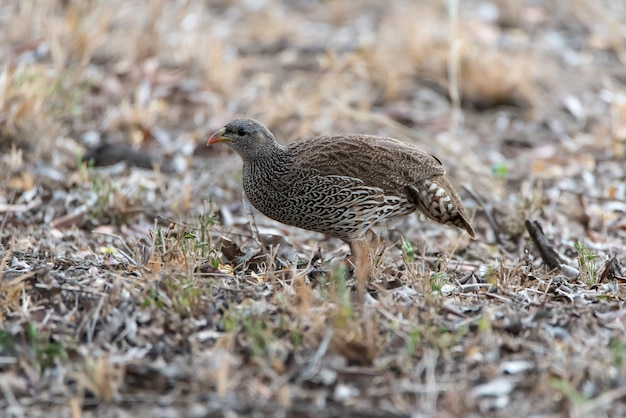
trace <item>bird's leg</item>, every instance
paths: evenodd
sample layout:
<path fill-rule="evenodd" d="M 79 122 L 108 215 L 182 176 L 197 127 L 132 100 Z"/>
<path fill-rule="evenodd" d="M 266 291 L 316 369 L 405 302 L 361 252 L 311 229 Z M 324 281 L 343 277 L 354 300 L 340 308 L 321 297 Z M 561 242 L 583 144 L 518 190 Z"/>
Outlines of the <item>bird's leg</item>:
<path fill-rule="evenodd" d="M 357 283 L 357 297 L 360 303 L 364 303 L 364 298 L 365 286 L 369 277 L 371 266 L 370 256 L 369 252 L 370 246 L 370 241 L 365 236 L 365 239 L 354 240 L 350 244 L 351 251 L 353 258 L 353 263 L 355 267 L 355 276 Z"/>
<path fill-rule="evenodd" d="M 381 248 L 382 241 L 379 235 L 375 233 L 372 229 L 369 229 L 366 234 L 366 239 L 368 240 L 370 249 L 373 250 L 371 254 L 372 258 L 373 259 L 375 258 L 374 257 L 378 256 Z"/>

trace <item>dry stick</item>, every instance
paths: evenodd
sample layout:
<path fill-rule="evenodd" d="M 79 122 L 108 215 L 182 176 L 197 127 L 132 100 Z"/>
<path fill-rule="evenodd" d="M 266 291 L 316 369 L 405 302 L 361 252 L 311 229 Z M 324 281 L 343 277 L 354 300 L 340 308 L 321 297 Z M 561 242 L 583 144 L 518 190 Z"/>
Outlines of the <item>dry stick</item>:
<path fill-rule="evenodd" d="M 439 394 L 437 387 L 437 377 L 436 370 L 439 358 L 439 351 L 435 349 L 426 349 L 425 347 L 422 360 L 425 365 L 424 376 L 426 393 L 425 394 L 423 404 L 427 411 L 436 411 L 436 405 Z"/>
<path fill-rule="evenodd" d="M 323 338 L 318 347 L 306 364 L 301 367 L 296 367 L 291 371 L 286 373 L 274 380 L 270 386 L 272 393 L 292 379 L 294 379 L 300 382 L 311 379 L 319 373 L 321 366 L 321 362 L 329 347 L 334 331 L 333 327 L 327 327 Z"/>
<path fill-rule="evenodd" d="M 307 265 L 306 266 L 301 273 L 298 273 L 297 264 L 298 264 L 296 260 L 296 262 L 293 266 L 294 272 L 294 277 L 292 281 L 292 288 L 294 284 L 295 285 L 299 277 L 302 277 L 304 283 L 305 280 L 308 275 L 309 270 L 311 267 L 311 263 L 315 255 L 315 254 L 319 249 L 319 245 L 316 243 L 311 253 L 311 255 L 308 259 Z"/>
<path fill-rule="evenodd" d="M 131 250 L 125 242 L 121 237 L 115 234 L 108 233 L 104 232 L 94 231 L 92 233 L 105 236 L 119 240 L 127 251 L 127 253 L 126 253 L 118 248 L 115 249 L 125 258 L 136 267 L 138 264 L 131 256 L 132 252 Z"/>
<path fill-rule="evenodd" d="M 75 333 L 79 335 L 84 329 L 88 343 L 92 343 L 95 333 L 96 324 L 103 307 L 104 302 L 108 295 L 106 295 L 99 298 L 96 307 L 85 315 L 84 314 L 78 325 Z"/>
<path fill-rule="evenodd" d="M 531 221 L 527 219 L 525 225 L 529 233 L 531 238 L 537 247 L 544 263 L 548 266 L 550 270 L 559 268 L 562 263 L 560 257 L 553 247 L 548 241 L 543 232 L 541 226 L 538 221 Z"/>
<path fill-rule="evenodd" d="M 151 259 L 154 254 L 155 250 L 156 241 L 158 228 L 158 220 L 156 217 L 154 220 L 154 232 L 151 237 L 151 240 L 148 254 L 144 254 L 142 269 L 145 271 L 151 271 L 147 266 Z"/>
<path fill-rule="evenodd" d="M 19 276 L 8 281 L 2 281 L 0 285 L 0 294 L 6 289 L 13 287 L 23 282 L 39 273 L 42 270 L 31 270 L 31 271 L 23 274 Z M 2 261 L 4 265 L 5 257 Z"/>
<path fill-rule="evenodd" d="M 32 286 L 37 289 L 48 290 L 62 291 L 79 293 L 86 296 L 97 296 L 104 297 L 108 296 L 108 293 L 104 292 L 85 290 L 84 286 L 56 285 L 49 285 L 41 283 L 36 283 Z M 36 274 L 42 271 L 40 270 L 32 272 Z"/>
<path fill-rule="evenodd" d="M 185 227 L 189 229 L 197 231 L 201 229 L 199 226 L 195 226 L 188 223 L 180 220 L 176 220 L 158 215 L 155 218 L 155 229 L 159 221 L 165 223 L 168 225 L 180 225 Z"/>
<path fill-rule="evenodd" d="M 266 255 L 266 261 L 267 265 L 265 269 L 265 281 L 268 282 L 269 280 L 269 275 L 273 276 L 277 281 L 278 279 L 274 268 L 280 244 L 274 246 L 270 244 L 268 253 Z M 284 288 L 284 283 L 282 283 Z"/>
<path fill-rule="evenodd" d="M 0 281 L 2 280 L 3 276 L 3 272 L 8 262 L 10 256 L 14 253 L 14 249 L 16 245 L 17 241 L 17 235 L 14 235 L 11 240 L 11 242 L 8 247 L 6 252 L 0 261 Z M 11 250 L 8 249 L 13 249 Z"/>
<path fill-rule="evenodd" d="M 321 362 L 329 347 L 334 331 L 333 327 L 327 327 L 325 334 L 316 351 L 309 360 L 307 365 L 303 369 L 302 368 L 297 380 L 301 381 L 310 379 L 319 373 Z"/>
<path fill-rule="evenodd" d="M 611 279 L 614 279 L 618 277 L 617 273 L 615 272 L 616 268 L 616 264 L 617 260 L 616 255 L 613 255 L 613 256 L 610 260 L 605 263 L 604 269 L 599 281 L 599 282 L 603 282 L 608 279 L 609 279 L 609 274 L 611 275 Z"/>
<path fill-rule="evenodd" d="M 587 401 L 578 407 L 579 416 L 591 416 L 596 409 L 600 407 L 606 407 L 612 404 L 622 398 L 626 396 L 626 386 L 622 386 L 603 393 L 592 399 Z"/>
<path fill-rule="evenodd" d="M 6 379 L 0 379 L 0 390 L 2 393 L 6 402 L 9 406 L 6 411 L 12 411 L 7 415 L 18 417 L 26 417 L 25 411 L 16 397 L 11 387 Z"/>
<path fill-rule="evenodd" d="M 247 214 L 250 221 L 252 235 L 252 239 L 254 239 L 258 245 L 262 245 L 259 239 L 259 235 L 260 235 L 258 227 L 252 210 L 246 199 L 242 193 L 242 204 L 244 207 L 244 209 Z"/>
<path fill-rule="evenodd" d="M 5 226 L 8 219 L 8 216 L 4 216 L 0 225 L 0 238 L 2 237 Z M 15 198 L 15 196 L 17 192 L 14 191 L 12 195 L 9 199 L 8 201 L 12 204 Z M 1 265 L 0 268 L 1 270 Z"/>

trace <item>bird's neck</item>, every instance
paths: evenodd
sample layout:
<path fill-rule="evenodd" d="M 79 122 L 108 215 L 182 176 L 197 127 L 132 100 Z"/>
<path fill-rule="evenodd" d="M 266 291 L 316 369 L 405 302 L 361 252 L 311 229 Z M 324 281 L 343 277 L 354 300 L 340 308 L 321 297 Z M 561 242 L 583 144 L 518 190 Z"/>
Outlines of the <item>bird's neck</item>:
<path fill-rule="evenodd" d="M 252 154 L 246 155 L 241 155 L 245 165 L 246 164 L 257 165 L 262 165 L 281 164 L 287 157 L 286 148 L 281 145 L 277 143 L 272 143 L 274 144 L 269 144 L 256 152 Z"/>
<path fill-rule="evenodd" d="M 243 159 L 244 165 L 244 170 L 263 181 L 271 181 L 274 179 L 282 177 L 291 165 L 291 158 L 286 149 L 286 148 L 278 144 L 262 150 L 264 151 L 252 158 Z"/>

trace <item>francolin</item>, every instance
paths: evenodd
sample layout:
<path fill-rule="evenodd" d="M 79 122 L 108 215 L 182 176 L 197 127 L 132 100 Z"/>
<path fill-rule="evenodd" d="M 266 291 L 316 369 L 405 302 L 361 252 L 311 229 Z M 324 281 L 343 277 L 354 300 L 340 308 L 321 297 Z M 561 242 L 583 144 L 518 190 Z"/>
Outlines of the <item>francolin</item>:
<path fill-rule="evenodd" d="M 388 219 L 409 214 L 417 210 L 433 221 L 463 229 L 473 238 L 474 232 L 463 204 L 446 176 L 442 163 L 434 156 L 409 144 L 392 138 L 367 135 L 347 135 L 323 136 L 301 140 L 285 146 L 279 144 L 272 133 L 261 123 L 252 119 L 235 119 L 210 137 L 207 145 L 224 142 L 239 154 L 243 161 L 243 189 L 251 204 L 265 215 L 282 223 L 322 233 L 341 239 L 349 245 L 352 253 L 359 298 L 363 297 L 364 287 L 371 271 L 370 246 L 374 236 L 371 227 Z"/>

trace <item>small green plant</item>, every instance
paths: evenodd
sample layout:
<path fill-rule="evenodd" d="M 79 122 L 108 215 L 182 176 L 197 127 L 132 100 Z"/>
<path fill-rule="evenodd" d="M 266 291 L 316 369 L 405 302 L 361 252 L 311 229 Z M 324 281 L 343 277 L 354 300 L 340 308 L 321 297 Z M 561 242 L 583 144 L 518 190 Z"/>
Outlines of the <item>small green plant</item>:
<path fill-rule="evenodd" d="M 410 242 L 403 237 L 402 238 L 402 251 L 403 259 L 405 263 L 411 263 L 414 261 L 415 257 L 415 252 L 414 248 Z"/>
<path fill-rule="evenodd" d="M 83 163 L 77 155 L 77 170 L 80 180 L 90 184 L 86 187 L 87 193 L 91 192 L 95 197 L 95 201 L 90 198 L 84 199 L 89 202 L 89 216 L 92 220 L 97 221 L 104 217 L 110 217 L 112 212 L 110 207 L 113 200 L 113 195 L 115 191 L 114 184 L 109 180 L 104 178 L 98 170 L 92 169 L 95 161 L 91 160 Z M 86 191 L 83 187 L 83 193 Z M 111 222 L 115 221 L 113 218 Z"/>
<path fill-rule="evenodd" d="M 578 254 L 578 264 L 580 272 L 581 278 L 590 286 L 597 284 L 598 259 L 599 257 L 598 255 L 594 254 L 589 250 L 585 248 L 583 244 L 578 241 L 575 244 L 575 248 Z"/>
<path fill-rule="evenodd" d="M 225 332 L 232 332 L 236 330 L 239 324 L 239 320 L 240 314 L 236 309 L 228 309 L 224 314 L 221 319 L 222 327 Z"/>
<path fill-rule="evenodd" d="M 204 309 L 203 286 L 196 276 L 178 275 L 173 275 L 161 282 L 158 289 L 156 288 L 148 290 L 146 297 L 142 304 L 143 309 L 152 306 L 159 309 L 168 308 L 184 318 L 196 315 Z"/>
<path fill-rule="evenodd" d="M 161 310 L 164 308 L 164 302 L 159 293 L 158 289 L 154 288 L 147 289 L 146 296 L 141 306 L 144 310 L 145 309 L 153 305 L 158 309 Z"/>
<path fill-rule="evenodd" d="M 26 336 L 34 351 L 35 368 L 42 373 L 47 369 L 54 367 L 58 361 L 63 361 L 67 359 L 67 354 L 63 346 L 60 342 L 51 342 L 47 336 L 42 336 L 38 331 L 35 323 L 29 322 L 26 327 Z"/>
<path fill-rule="evenodd" d="M 91 176 L 91 190 L 95 193 L 96 197 L 95 205 L 92 209 L 91 216 L 97 220 L 108 214 L 110 203 L 111 205 L 114 188 L 112 183 L 104 178 L 98 170 L 94 170 Z"/>
<path fill-rule="evenodd" d="M 219 225 L 219 219 L 214 213 L 213 208 L 213 204 L 210 200 L 207 202 L 205 202 L 205 210 L 198 217 L 198 222 L 200 226 L 200 240 L 203 245 L 198 248 L 202 248 L 202 257 L 206 258 L 210 249 L 210 237 L 209 233 L 213 226 Z M 207 211 L 206 207 L 207 203 L 209 207 Z"/>
<path fill-rule="evenodd" d="M 586 400 L 583 394 L 582 394 L 569 382 L 565 380 L 556 378 L 551 380 L 551 386 L 555 389 L 563 394 L 571 403 L 577 410 L 582 407 Z"/>
<path fill-rule="evenodd" d="M 160 255 L 161 260 L 165 265 L 166 259 L 165 260 L 166 248 L 166 243 L 165 234 L 161 226 L 157 226 L 156 231 L 150 231 L 151 236 L 153 233 L 153 238 L 154 242 L 153 246 L 156 253 Z"/>
<path fill-rule="evenodd" d="M 7 330 L 0 330 L 0 355 L 10 355 L 14 356 L 18 354 L 18 351 L 15 345 L 12 334 Z"/>
<path fill-rule="evenodd" d="M 336 298 L 338 303 L 343 307 L 351 307 L 351 293 L 346 281 L 347 271 L 346 266 L 340 263 L 334 267 L 331 273 L 330 289 L 332 293 Z"/>
<path fill-rule="evenodd" d="M 613 362 L 615 367 L 619 368 L 623 367 L 625 363 L 624 354 L 626 346 L 623 341 L 615 337 L 610 340 L 609 345 L 610 350 L 613 356 Z"/>
<path fill-rule="evenodd" d="M 430 278 L 431 292 L 440 292 L 444 285 L 449 282 L 449 278 L 446 272 L 441 270 L 441 260 L 442 259 L 438 258 L 433 272 L 431 273 Z"/>
<path fill-rule="evenodd" d="M 262 318 L 247 314 L 242 317 L 242 331 L 247 336 L 250 350 L 253 357 L 262 357 L 273 338 L 272 333 L 268 330 L 266 322 Z"/>
<path fill-rule="evenodd" d="M 80 179 L 88 179 L 89 174 L 88 169 L 93 167 L 94 165 L 94 160 L 92 159 L 87 160 L 89 161 L 83 161 L 80 153 L 76 153 L 75 155 L 77 170 Z"/>
<path fill-rule="evenodd" d="M 175 306 L 179 312 L 188 314 L 196 311 L 200 304 L 202 295 L 198 286 L 196 280 L 184 278 L 176 282 L 174 291 L 172 295 Z"/>
<path fill-rule="evenodd" d="M 291 338 L 293 346 L 294 351 L 296 351 L 302 346 L 303 338 L 302 334 L 298 331 L 297 330 L 293 330 L 291 334 Z"/>
<path fill-rule="evenodd" d="M 214 226 L 219 224 L 219 218 L 214 214 L 211 201 L 208 201 L 209 208 L 197 216 L 197 225 L 191 227 L 186 226 L 181 229 L 174 241 L 178 243 L 178 247 L 182 255 L 188 272 L 191 277 L 197 265 L 205 263 L 207 259 L 212 267 L 219 268 L 219 252 L 221 248 L 217 248 L 211 245 L 211 238 L 210 233 Z"/>
<path fill-rule="evenodd" d="M 406 350 L 408 356 L 412 356 L 415 352 L 416 349 L 422 340 L 422 334 L 419 328 L 415 328 L 410 331 L 408 339 L 406 343 Z"/>
<path fill-rule="evenodd" d="M 177 268 L 183 267 L 189 280 L 197 280 L 198 266 L 208 263 L 214 268 L 218 268 L 220 264 L 220 253 L 222 244 L 212 245 L 211 240 L 211 232 L 216 224 L 220 224 L 211 207 L 206 211 L 202 213 L 191 223 L 176 223 L 166 229 L 156 225 L 156 229 L 150 232 L 154 242 L 154 257 L 160 259 L 160 268 L 171 267 Z"/>
<path fill-rule="evenodd" d="M 52 86 L 50 93 L 52 99 L 48 100 L 50 112 L 54 115 L 58 115 L 58 117 L 66 117 L 70 115 L 74 118 L 78 118 L 84 115 L 84 98 L 89 93 L 93 86 L 86 82 L 79 85 L 75 85 L 68 89 L 62 79 L 58 79 Z M 68 72 L 68 78 L 71 77 L 72 72 Z"/>
<path fill-rule="evenodd" d="M 496 163 L 491 166 L 491 170 L 492 174 L 496 179 L 503 180 L 506 178 L 509 172 L 509 168 L 506 162 L 499 162 L 501 163 Z"/>
<path fill-rule="evenodd" d="M 480 334 L 490 334 L 492 330 L 492 324 L 490 319 L 486 314 L 479 319 L 478 324 L 478 330 Z"/>
<path fill-rule="evenodd" d="M 339 263 L 333 266 L 328 276 L 328 281 L 322 280 L 318 280 L 323 296 L 336 306 L 336 308 L 332 316 L 333 325 L 338 328 L 343 328 L 349 324 L 353 318 L 353 307 L 351 299 L 352 292 L 347 282 L 347 268 L 343 263 Z"/>
<path fill-rule="evenodd" d="M 204 259 L 203 255 L 206 253 L 206 249 L 209 247 L 209 243 L 200 239 L 197 234 L 185 228 L 184 228 L 179 235 L 180 239 L 174 239 L 177 243 L 184 260 L 188 272 L 191 273 L 200 260 L 198 259 Z"/>
<path fill-rule="evenodd" d="M 239 340 L 244 344 L 244 348 L 248 350 L 253 358 L 259 358 L 263 357 L 272 341 L 276 339 L 265 318 L 259 315 L 255 315 L 246 309 L 242 309 L 235 307 L 223 313 L 222 322 L 222 326 L 225 332 L 232 332 L 240 335 L 245 338 Z"/>
<path fill-rule="evenodd" d="M 451 348 L 459 339 L 458 335 L 455 331 L 444 325 L 440 325 L 437 329 L 437 333 L 435 335 L 436 339 L 435 341 L 437 347 L 447 350 Z"/>

